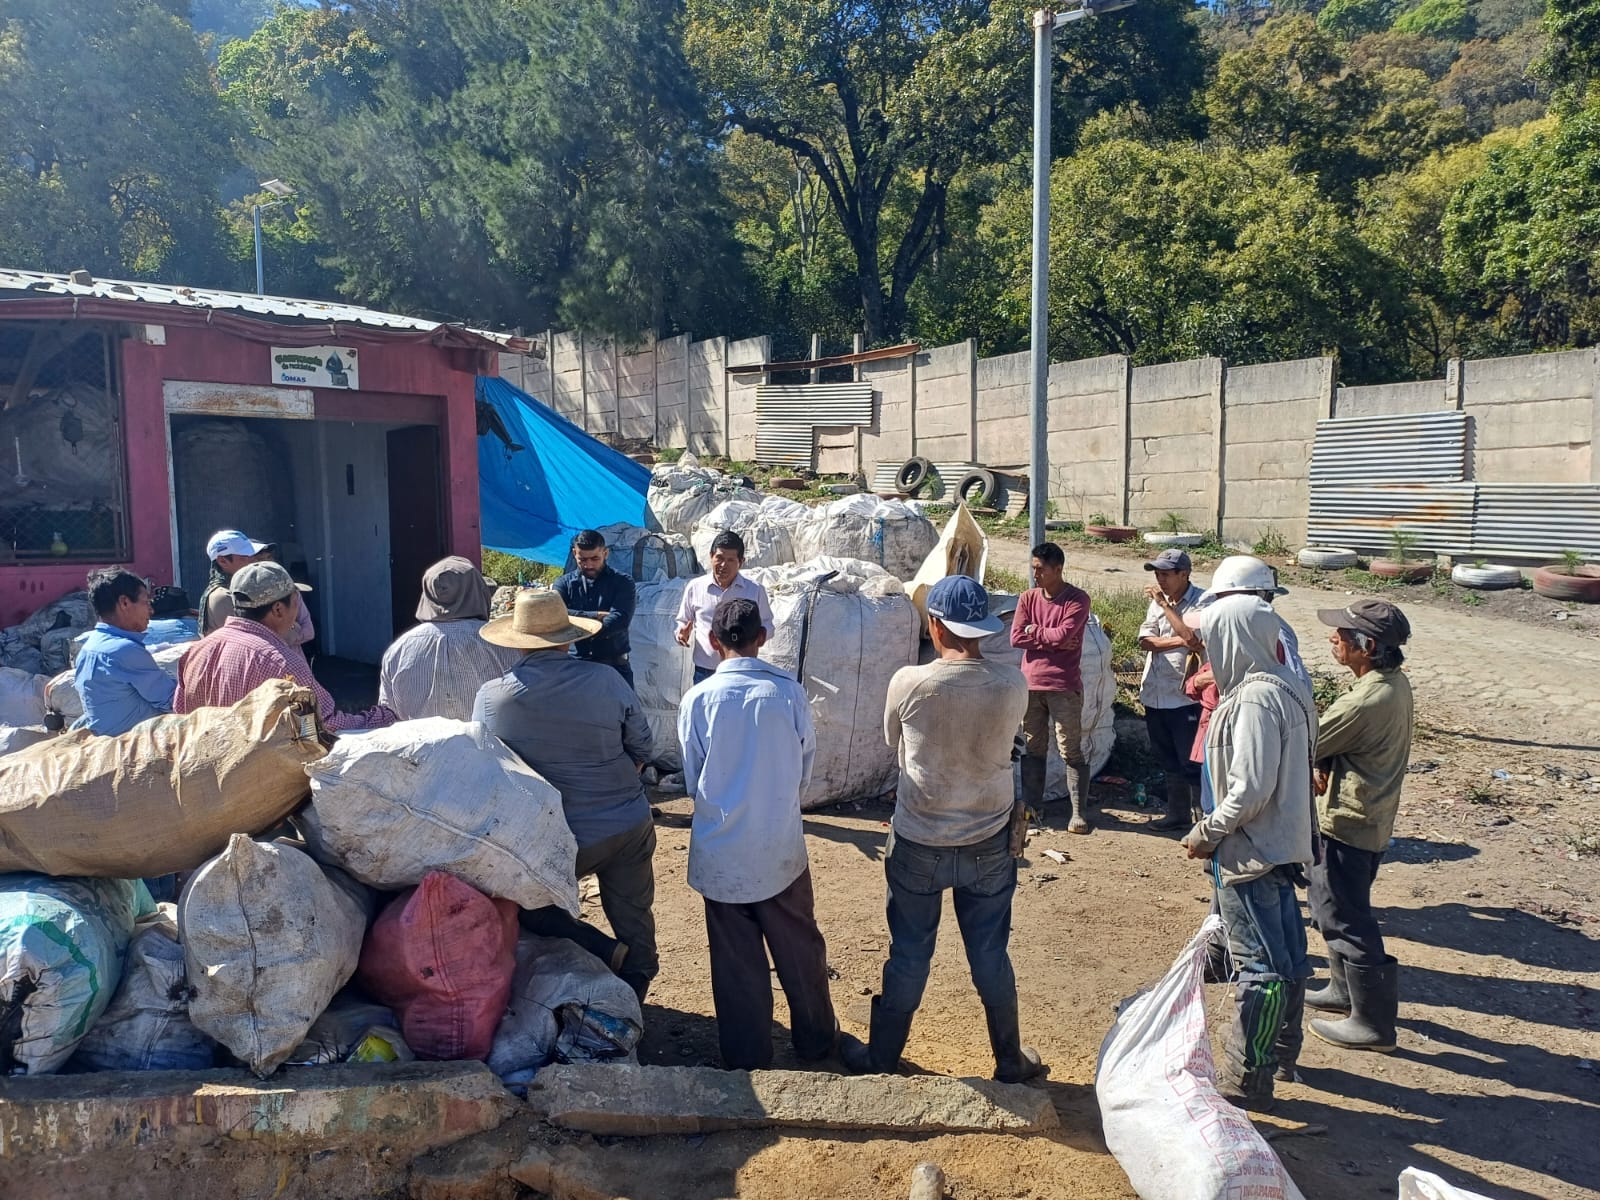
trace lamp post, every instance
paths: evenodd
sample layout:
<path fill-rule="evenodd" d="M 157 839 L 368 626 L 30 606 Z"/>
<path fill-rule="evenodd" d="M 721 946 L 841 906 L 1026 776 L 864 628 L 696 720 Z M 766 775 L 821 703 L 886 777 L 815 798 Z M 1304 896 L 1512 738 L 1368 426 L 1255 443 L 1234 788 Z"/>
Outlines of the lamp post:
<path fill-rule="evenodd" d="M 1136 0 L 1081 0 L 1077 7 L 1058 13 L 1049 8 L 1037 10 L 1033 16 L 1034 39 L 1033 224 L 1030 355 L 1032 374 L 1032 402 L 1030 412 L 1030 470 L 1029 489 L 1030 545 L 1045 541 L 1049 466 L 1048 443 L 1048 261 L 1049 255 L 1052 63 L 1054 30 L 1076 21 L 1131 6 Z"/>
<path fill-rule="evenodd" d="M 262 212 L 285 204 L 296 193 L 291 186 L 278 179 L 271 179 L 262 182 L 259 187 L 279 198 L 264 205 L 259 203 L 253 205 L 253 224 L 256 277 L 256 295 L 264 295 L 264 275 L 262 241 Z"/>

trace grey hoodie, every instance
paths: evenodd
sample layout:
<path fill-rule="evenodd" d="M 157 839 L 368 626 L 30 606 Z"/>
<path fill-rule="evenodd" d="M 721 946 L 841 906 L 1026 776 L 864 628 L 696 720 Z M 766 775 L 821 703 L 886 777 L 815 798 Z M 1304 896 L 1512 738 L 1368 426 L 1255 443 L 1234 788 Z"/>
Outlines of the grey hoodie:
<path fill-rule="evenodd" d="M 1268 605 L 1255 596 L 1235 595 L 1218 600 L 1205 615 L 1205 644 L 1222 699 L 1214 713 L 1207 735 L 1208 761 L 1216 807 L 1183 840 L 1213 853 L 1223 885 L 1242 883 L 1263 876 L 1279 865 L 1312 862 L 1313 815 L 1310 760 L 1317 718 L 1309 686 L 1277 658 L 1282 622 Z"/>

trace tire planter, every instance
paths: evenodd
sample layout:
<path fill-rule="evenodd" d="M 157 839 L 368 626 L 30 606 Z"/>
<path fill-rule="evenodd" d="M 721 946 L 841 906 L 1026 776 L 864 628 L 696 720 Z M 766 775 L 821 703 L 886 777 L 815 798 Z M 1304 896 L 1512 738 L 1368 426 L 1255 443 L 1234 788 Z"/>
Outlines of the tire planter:
<path fill-rule="evenodd" d="M 1451 579 L 1456 585 L 1476 590 L 1492 590 L 1521 587 L 1525 580 L 1520 568 L 1504 566 L 1494 566 L 1476 567 L 1459 563 L 1451 569 Z"/>
<path fill-rule="evenodd" d="M 1356 566 L 1358 559 L 1356 551 L 1347 548 L 1309 546 L 1299 551 L 1296 561 L 1302 567 L 1311 569 L 1330 570 L 1343 569 Z"/>
<path fill-rule="evenodd" d="M 903 463 L 896 477 L 896 486 L 899 491 L 913 496 L 928 484 L 933 472 L 933 465 L 926 457 L 915 456 Z"/>
<path fill-rule="evenodd" d="M 984 469 L 976 469 L 963 476 L 956 486 L 956 497 L 974 507 L 981 507 L 991 505 L 997 496 L 997 484 L 993 473 Z"/>
<path fill-rule="evenodd" d="M 1158 546 L 1191 547 L 1201 544 L 1204 540 L 1204 535 L 1193 533 L 1150 532 L 1143 535 L 1143 543 Z"/>
<path fill-rule="evenodd" d="M 1600 603 L 1600 566 L 1586 565 L 1578 568 L 1576 574 L 1565 574 L 1564 568 L 1542 567 L 1534 569 L 1532 580 L 1534 592 L 1544 597 L 1563 601 L 1586 603 Z"/>
<path fill-rule="evenodd" d="M 1115 543 L 1125 543 L 1133 540 L 1137 533 L 1136 528 L 1131 526 L 1087 524 L 1084 530 L 1087 535 Z"/>
<path fill-rule="evenodd" d="M 1427 581 L 1435 573 L 1436 565 L 1433 561 L 1419 562 L 1401 562 L 1384 559 L 1372 559 L 1368 569 L 1370 573 L 1379 577 L 1397 579 L 1407 583 L 1418 583 Z"/>

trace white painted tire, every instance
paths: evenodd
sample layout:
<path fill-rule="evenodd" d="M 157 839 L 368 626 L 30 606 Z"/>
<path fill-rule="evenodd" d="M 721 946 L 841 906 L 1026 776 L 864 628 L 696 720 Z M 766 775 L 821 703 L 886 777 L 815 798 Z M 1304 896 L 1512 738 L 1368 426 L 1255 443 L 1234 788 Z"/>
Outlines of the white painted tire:
<path fill-rule="evenodd" d="M 1490 590 L 1521 587 L 1525 579 L 1520 569 L 1508 566 L 1493 566 L 1477 567 L 1459 563 L 1451 569 L 1451 582 L 1463 587 L 1482 590 Z"/>
<path fill-rule="evenodd" d="M 1298 565 L 1310 569 L 1329 570 L 1342 569 L 1357 566 L 1358 558 L 1357 552 L 1349 548 L 1308 546 L 1302 549 L 1297 556 Z"/>
<path fill-rule="evenodd" d="M 1190 547 L 1201 544 L 1204 540 L 1204 535 L 1191 533 L 1176 533 L 1152 532 L 1144 534 L 1142 539 L 1144 543 L 1157 546 L 1167 546 Z"/>

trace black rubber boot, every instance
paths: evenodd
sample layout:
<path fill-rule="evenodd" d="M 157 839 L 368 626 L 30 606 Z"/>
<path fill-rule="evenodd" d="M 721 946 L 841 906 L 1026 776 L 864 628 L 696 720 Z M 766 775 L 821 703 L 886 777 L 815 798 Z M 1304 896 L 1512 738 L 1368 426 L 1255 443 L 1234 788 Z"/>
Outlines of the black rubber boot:
<path fill-rule="evenodd" d="M 1180 776 L 1168 775 L 1165 780 L 1166 810 L 1163 817 L 1151 823 L 1150 828 L 1157 831 L 1166 831 L 1187 830 L 1191 827 L 1189 786 L 1187 780 Z"/>
<path fill-rule="evenodd" d="M 1351 1005 L 1351 1015 L 1343 1020 L 1317 1019 L 1311 1022 L 1312 1032 L 1326 1042 L 1342 1048 L 1386 1053 L 1396 1049 L 1398 962 L 1391 956 L 1381 966 L 1361 967 L 1346 962 L 1345 970 Z"/>
<path fill-rule="evenodd" d="M 1041 1061 L 1037 1051 L 1021 1043 L 1018 1004 L 1014 998 L 1008 1005 L 985 1008 L 990 1040 L 996 1063 L 993 1079 L 1005 1083 L 1020 1083 L 1043 1074 L 1047 1069 Z"/>
<path fill-rule="evenodd" d="M 1088 819 L 1091 787 L 1091 772 L 1087 764 L 1075 765 L 1068 764 L 1067 773 L 1069 788 L 1069 800 L 1072 810 L 1069 817 L 1068 832 L 1076 834 L 1087 834 L 1093 829 Z"/>
<path fill-rule="evenodd" d="M 914 1014 L 893 1012 L 884 1008 L 881 995 L 872 998 L 869 1038 L 867 1045 L 847 1033 L 839 1037 L 839 1056 L 847 1071 L 853 1075 L 902 1073 L 900 1059 L 908 1038 Z"/>
<path fill-rule="evenodd" d="M 1329 971 L 1329 980 L 1326 986 L 1307 992 L 1305 999 L 1306 1006 L 1318 1011 L 1348 1013 L 1350 1009 L 1350 996 L 1347 984 L 1345 963 L 1342 957 L 1330 949 L 1328 953 Z"/>

